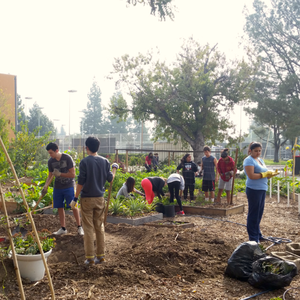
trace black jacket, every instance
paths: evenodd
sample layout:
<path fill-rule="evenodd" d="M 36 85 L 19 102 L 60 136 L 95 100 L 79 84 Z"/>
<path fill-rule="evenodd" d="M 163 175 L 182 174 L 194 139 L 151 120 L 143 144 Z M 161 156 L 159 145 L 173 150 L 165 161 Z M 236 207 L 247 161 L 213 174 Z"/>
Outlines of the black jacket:
<path fill-rule="evenodd" d="M 198 170 L 197 165 L 192 161 L 190 162 L 180 163 L 177 168 L 177 170 L 183 169 L 182 174 L 183 177 L 185 181 L 185 185 L 194 185 L 195 183 L 195 172 L 199 171 Z"/>
<path fill-rule="evenodd" d="M 152 188 L 153 192 L 156 192 L 159 199 L 161 199 L 161 195 L 164 196 L 163 188 L 165 184 L 165 182 L 162 178 L 158 177 L 148 177 L 148 178 L 152 184 Z"/>

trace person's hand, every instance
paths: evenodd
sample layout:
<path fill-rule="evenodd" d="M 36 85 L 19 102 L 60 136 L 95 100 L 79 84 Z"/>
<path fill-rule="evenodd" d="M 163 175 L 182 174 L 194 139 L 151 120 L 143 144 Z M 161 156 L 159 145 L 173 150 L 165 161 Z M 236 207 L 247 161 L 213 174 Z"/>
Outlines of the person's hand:
<path fill-rule="evenodd" d="M 265 177 L 270 178 L 274 176 L 276 176 L 272 174 L 276 172 L 269 171 L 265 171 L 267 172 L 261 172 L 262 178 L 267 178 Z"/>
<path fill-rule="evenodd" d="M 61 172 L 57 169 L 53 169 L 55 170 L 51 173 L 56 177 L 57 177 L 61 176 Z"/>
<path fill-rule="evenodd" d="M 49 187 L 44 186 L 41 193 L 43 197 L 47 194 L 48 188 Z"/>
<path fill-rule="evenodd" d="M 112 166 L 112 168 L 114 168 L 118 169 L 119 167 L 120 166 L 116 163 L 113 163 Z"/>
<path fill-rule="evenodd" d="M 234 171 L 231 171 L 229 172 L 232 177 L 234 175 Z"/>
<path fill-rule="evenodd" d="M 276 170 L 272 172 L 272 174 L 273 172 L 272 177 L 276 176 L 280 174 L 280 173 L 276 168 Z"/>
<path fill-rule="evenodd" d="M 76 207 L 78 198 L 77 197 L 73 197 L 75 198 L 71 201 L 70 205 L 71 209 L 75 209 Z"/>

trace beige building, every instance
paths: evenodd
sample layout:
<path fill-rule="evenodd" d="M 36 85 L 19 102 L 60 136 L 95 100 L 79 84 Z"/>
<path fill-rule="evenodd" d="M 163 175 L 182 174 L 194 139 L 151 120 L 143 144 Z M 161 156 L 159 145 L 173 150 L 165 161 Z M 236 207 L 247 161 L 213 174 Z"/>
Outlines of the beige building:
<path fill-rule="evenodd" d="M 17 83 L 16 85 L 17 78 L 15 75 L 5 74 L 1 74 L 0 72 L 0 115 L 3 116 L 8 119 L 10 126 L 11 124 L 14 128 L 16 126 L 17 122 Z M 11 139 L 15 135 L 11 129 L 9 135 Z"/>

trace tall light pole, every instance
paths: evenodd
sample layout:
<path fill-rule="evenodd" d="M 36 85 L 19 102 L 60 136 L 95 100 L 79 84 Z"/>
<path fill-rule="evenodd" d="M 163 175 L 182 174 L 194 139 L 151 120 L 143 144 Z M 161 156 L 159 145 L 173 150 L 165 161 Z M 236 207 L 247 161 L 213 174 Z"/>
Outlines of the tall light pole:
<path fill-rule="evenodd" d="M 83 143 L 83 118 L 81 121 L 81 137 Z M 79 110 L 81 111 L 77 111 L 83 113 L 84 113 L 84 110 Z M 84 143 L 83 144 L 84 146 Z"/>
<path fill-rule="evenodd" d="M 41 110 L 45 107 L 42 107 L 38 106 L 37 108 L 39 109 L 38 116 L 38 128 L 39 126 L 40 127 L 40 120 Z M 38 133 L 38 137 L 40 137 L 40 128 L 39 129 Z"/>
<path fill-rule="evenodd" d="M 25 121 L 26 123 L 26 119 L 27 107 L 27 100 L 32 100 L 32 97 L 25 97 L 25 101 L 26 99 L 25 104 Z"/>

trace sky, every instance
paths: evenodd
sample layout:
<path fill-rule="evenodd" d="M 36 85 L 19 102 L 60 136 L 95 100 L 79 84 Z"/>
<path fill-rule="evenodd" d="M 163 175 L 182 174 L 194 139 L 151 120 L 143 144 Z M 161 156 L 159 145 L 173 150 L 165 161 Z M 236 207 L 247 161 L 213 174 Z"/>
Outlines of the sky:
<path fill-rule="evenodd" d="M 126 0 L 91 0 L 87 1 L 69 0 L 60 1 L 0 0 L 0 33 L 1 37 L 0 58 L 0 73 L 17 75 L 17 92 L 21 96 L 27 113 L 35 101 L 41 107 L 43 112 L 52 120 L 58 129 L 63 125 L 67 133 L 80 133 L 80 120 L 83 114 L 79 112 L 87 107 L 87 96 L 95 79 L 102 92 L 102 102 L 106 107 L 115 91 L 114 81 L 106 79 L 112 70 L 114 59 L 125 54 L 134 55 L 158 48 L 161 54 L 161 60 L 173 61 L 184 40 L 191 36 L 202 44 L 218 45 L 218 49 L 226 54 L 228 58 L 242 57 L 244 54 L 241 45 L 245 18 L 243 11 L 245 5 L 251 10 L 253 0 L 172 0 L 176 8 L 174 20 L 160 21 L 157 16 L 150 15 L 150 7 L 141 5 L 134 6 L 128 5 Z M 237 127 L 238 131 L 246 132 L 249 125 L 248 119 L 238 106 L 230 117 Z M 70 89 L 78 92 L 68 93 Z M 24 99 L 31 96 L 31 100 Z"/>

